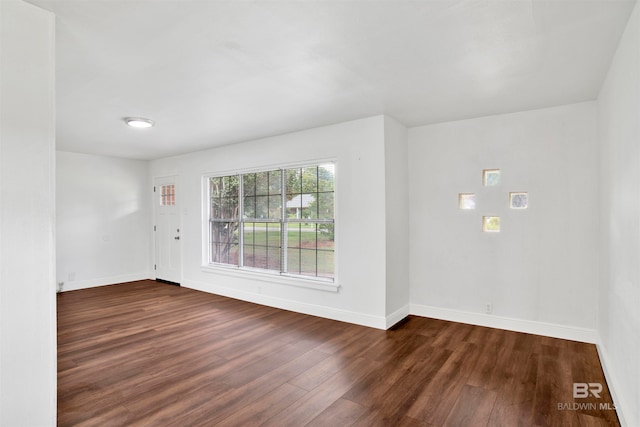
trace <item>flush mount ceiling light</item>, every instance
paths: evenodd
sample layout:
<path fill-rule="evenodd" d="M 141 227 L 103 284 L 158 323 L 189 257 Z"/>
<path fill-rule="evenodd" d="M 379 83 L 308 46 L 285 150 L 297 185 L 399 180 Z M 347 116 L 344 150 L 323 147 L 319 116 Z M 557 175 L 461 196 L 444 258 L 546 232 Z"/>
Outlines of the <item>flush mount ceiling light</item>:
<path fill-rule="evenodd" d="M 153 127 L 155 123 L 154 121 L 149 119 L 137 117 L 126 117 L 124 120 L 127 125 L 136 128 L 146 128 Z"/>

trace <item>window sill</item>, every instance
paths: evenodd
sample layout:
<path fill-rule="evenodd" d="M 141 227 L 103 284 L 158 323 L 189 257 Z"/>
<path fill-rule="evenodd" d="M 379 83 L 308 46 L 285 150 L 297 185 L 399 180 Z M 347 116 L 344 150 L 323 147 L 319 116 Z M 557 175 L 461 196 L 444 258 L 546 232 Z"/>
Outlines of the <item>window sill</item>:
<path fill-rule="evenodd" d="M 304 278 L 297 276 L 290 276 L 277 273 L 272 273 L 264 271 L 210 264 L 211 265 L 204 265 L 200 268 L 203 272 L 219 274 L 233 277 L 250 279 L 273 283 L 332 292 L 338 292 L 340 285 L 334 282 L 318 279 Z"/>

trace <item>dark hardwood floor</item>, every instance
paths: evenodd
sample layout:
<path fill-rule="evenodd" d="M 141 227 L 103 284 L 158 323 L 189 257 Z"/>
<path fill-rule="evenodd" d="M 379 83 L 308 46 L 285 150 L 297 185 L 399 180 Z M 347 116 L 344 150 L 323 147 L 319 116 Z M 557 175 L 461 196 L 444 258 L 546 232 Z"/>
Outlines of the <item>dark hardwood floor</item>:
<path fill-rule="evenodd" d="M 60 426 L 335 426 L 584 426 L 619 425 L 614 411 L 606 409 L 612 402 L 594 345 L 412 316 L 388 332 L 275 309 L 151 281 L 142 281 L 58 294 L 58 422 Z M 601 398 L 573 399 L 573 382 L 604 384 Z"/>

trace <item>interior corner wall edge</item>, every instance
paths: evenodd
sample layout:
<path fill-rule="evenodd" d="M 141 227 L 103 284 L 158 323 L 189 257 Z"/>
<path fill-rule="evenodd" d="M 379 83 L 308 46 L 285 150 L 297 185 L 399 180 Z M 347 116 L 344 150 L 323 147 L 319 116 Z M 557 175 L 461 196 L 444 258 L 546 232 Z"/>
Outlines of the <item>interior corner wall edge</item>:
<path fill-rule="evenodd" d="M 408 130 L 404 125 L 389 116 L 384 116 L 385 167 L 384 171 L 385 181 L 385 223 L 386 279 L 386 314 L 391 320 L 392 324 L 397 322 L 396 318 L 405 311 L 407 316 L 410 295 L 409 288 L 409 197 L 407 164 L 408 166 Z"/>
<path fill-rule="evenodd" d="M 56 424 L 56 335 L 54 218 L 55 214 L 54 185 L 55 173 L 54 66 L 55 19 L 52 14 L 25 2 L 14 0 L 2 0 L 0 4 L 0 276 L 0 426 L 43 426 Z"/>
<path fill-rule="evenodd" d="M 636 3 L 618 47 L 598 97 L 600 228 L 599 232 L 600 262 L 598 310 L 598 329 L 601 339 L 600 348 L 601 359 L 610 386 L 615 392 L 617 410 L 624 425 L 635 426 L 640 425 L 640 321 L 640 215 L 640 5 Z"/>

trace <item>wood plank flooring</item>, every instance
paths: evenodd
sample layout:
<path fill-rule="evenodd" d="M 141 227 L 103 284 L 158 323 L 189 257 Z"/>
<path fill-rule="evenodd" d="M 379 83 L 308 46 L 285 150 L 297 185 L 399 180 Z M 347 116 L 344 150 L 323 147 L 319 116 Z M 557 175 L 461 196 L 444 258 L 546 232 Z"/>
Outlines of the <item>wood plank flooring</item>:
<path fill-rule="evenodd" d="M 151 281 L 142 281 L 58 294 L 58 425 L 63 426 L 382 426 L 592 426 L 619 425 L 608 390 L 594 345 L 412 316 L 388 332 L 280 310 Z M 573 382 L 604 384 L 601 398 L 573 399 Z"/>

